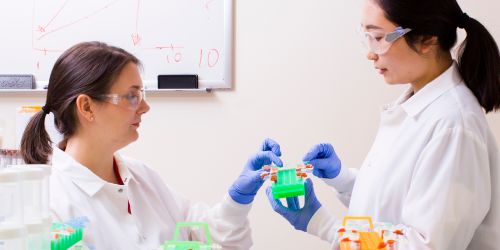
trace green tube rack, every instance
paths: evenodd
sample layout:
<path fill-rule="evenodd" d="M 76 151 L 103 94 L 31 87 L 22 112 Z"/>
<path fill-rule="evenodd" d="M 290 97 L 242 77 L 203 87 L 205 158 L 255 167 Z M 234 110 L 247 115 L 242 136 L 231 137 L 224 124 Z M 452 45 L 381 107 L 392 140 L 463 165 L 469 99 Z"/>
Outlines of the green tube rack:
<path fill-rule="evenodd" d="M 296 169 L 293 168 L 289 169 L 277 169 L 277 179 L 276 183 L 273 183 L 271 188 L 273 197 L 275 199 L 300 196 L 305 194 L 305 189 L 304 182 L 303 178 L 297 176 L 297 172 Z"/>
<path fill-rule="evenodd" d="M 211 235 L 209 231 L 208 223 L 198 222 L 176 222 L 176 228 L 174 233 L 173 240 L 167 241 L 163 244 L 163 250 L 211 250 L 215 248 L 213 244 Z M 205 234 L 205 238 L 206 242 L 204 243 L 197 241 L 180 241 L 180 232 L 183 227 L 199 228 L 203 230 Z"/>
<path fill-rule="evenodd" d="M 83 228 L 74 228 L 68 225 L 60 223 L 53 223 L 51 230 L 52 234 L 51 245 L 51 250 L 66 250 L 70 248 L 79 242 L 83 239 Z"/>

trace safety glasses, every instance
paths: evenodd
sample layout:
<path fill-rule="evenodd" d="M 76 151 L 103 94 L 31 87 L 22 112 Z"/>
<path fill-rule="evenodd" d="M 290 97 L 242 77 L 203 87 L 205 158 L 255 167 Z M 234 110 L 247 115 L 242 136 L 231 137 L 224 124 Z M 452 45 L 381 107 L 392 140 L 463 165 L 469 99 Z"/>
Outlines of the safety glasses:
<path fill-rule="evenodd" d="M 368 32 L 364 31 L 363 27 L 360 25 L 358 29 L 358 33 L 360 36 L 362 42 L 370 52 L 372 52 L 378 55 L 382 55 L 386 53 L 394 42 L 398 39 L 402 37 L 406 34 L 412 30 L 409 28 L 397 27 L 394 31 L 387 33 L 376 31 L 372 31 Z"/>
<path fill-rule="evenodd" d="M 143 100 L 145 100 L 145 93 L 144 89 L 140 89 L 135 90 L 132 90 L 125 94 L 107 94 L 99 95 L 99 98 L 115 105 L 121 106 L 133 111 L 136 111 Z"/>

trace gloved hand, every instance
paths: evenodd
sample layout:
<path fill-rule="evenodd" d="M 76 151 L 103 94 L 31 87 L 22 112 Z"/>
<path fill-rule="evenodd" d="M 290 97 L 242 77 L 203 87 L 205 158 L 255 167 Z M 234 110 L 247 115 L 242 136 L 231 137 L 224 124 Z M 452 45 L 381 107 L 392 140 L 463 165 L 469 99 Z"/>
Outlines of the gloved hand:
<path fill-rule="evenodd" d="M 305 183 L 305 203 L 303 208 L 294 208 L 289 206 L 288 208 L 283 206 L 283 205 L 279 199 L 274 199 L 272 193 L 271 187 L 267 187 L 266 191 L 269 201 L 274 211 L 275 211 L 281 215 L 293 225 L 295 229 L 300 230 L 306 232 L 308 224 L 312 217 L 321 206 L 321 203 L 317 199 L 314 190 L 312 182 L 310 179 L 307 179 Z"/>
<path fill-rule="evenodd" d="M 260 177 L 263 172 L 262 168 L 264 165 L 268 165 L 274 162 L 277 166 L 281 167 L 283 164 L 280 158 L 281 154 L 280 147 L 278 143 L 271 139 L 265 139 L 261 147 L 262 151 L 258 152 L 249 159 L 240 175 L 229 189 L 229 194 L 233 200 L 241 204 L 248 204 L 252 202 L 257 192 L 265 181 Z"/>
<path fill-rule="evenodd" d="M 312 147 L 310 151 L 303 157 L 303 161 L 309 163 L 314 167 L 313 172 L 314 175 L 321 178 L 327 178 L 329 179 L 337 177 L 340 172 L 341 168 L 341 162 L 336 154 L 334 149 L 332 145 L 327 143 L 321 143 L 323 144 L 318 144 Z"/>

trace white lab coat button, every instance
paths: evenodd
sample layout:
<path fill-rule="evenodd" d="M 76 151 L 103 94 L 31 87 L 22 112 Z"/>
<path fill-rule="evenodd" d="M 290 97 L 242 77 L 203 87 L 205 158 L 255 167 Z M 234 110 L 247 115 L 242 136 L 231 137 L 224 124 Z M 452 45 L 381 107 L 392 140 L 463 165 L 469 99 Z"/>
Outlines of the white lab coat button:
<path fill-rule="evenodd" d="M 119 191 L 117 192 L 122 193 L 123 191 L 123 189 L 121 188 L 117 190 Z"/>

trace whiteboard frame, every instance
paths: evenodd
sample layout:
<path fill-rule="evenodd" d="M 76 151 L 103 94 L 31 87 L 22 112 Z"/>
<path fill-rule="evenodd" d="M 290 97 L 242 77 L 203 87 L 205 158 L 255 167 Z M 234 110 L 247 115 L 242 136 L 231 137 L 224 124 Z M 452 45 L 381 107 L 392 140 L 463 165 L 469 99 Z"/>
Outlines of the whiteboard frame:
<path fill-rule="evenodd" d="M 234 11 L 233 0 L 225 0 L 224 19 L 225 28 L 224 26 L 225 38 L 225 50 L 226 54 L 225 59 L 225 70 L 223 82 L 225 88 L 231 89 L 233 84 L 233 71 L 234 59 L 233 55 L 234 51 L 234 28 L 233 30 L 234 24 Z"/>
<path fill-rule="evenodd" d="M 143 79 L 143 84 L 148 92 L 176 92 L 180 91 L 197 92 L 209 92 L 213 90 L 230 90 L 233 88 L 234 64 L 234 0 L 224 0 L 224 49 L 225 53 L 224 62 L 224 71 L 222 80 L 200 80 L 198 89 L 157 89 L 158 84 L 156 80 L 147 80 Z M 42 87 L 47 85 L 49 81 L 36 81 L 35 77 L 35 89 L 0 89 L 0 93 L 15 93 L 38 92 L 42 93 L 48 91 Z"/>

